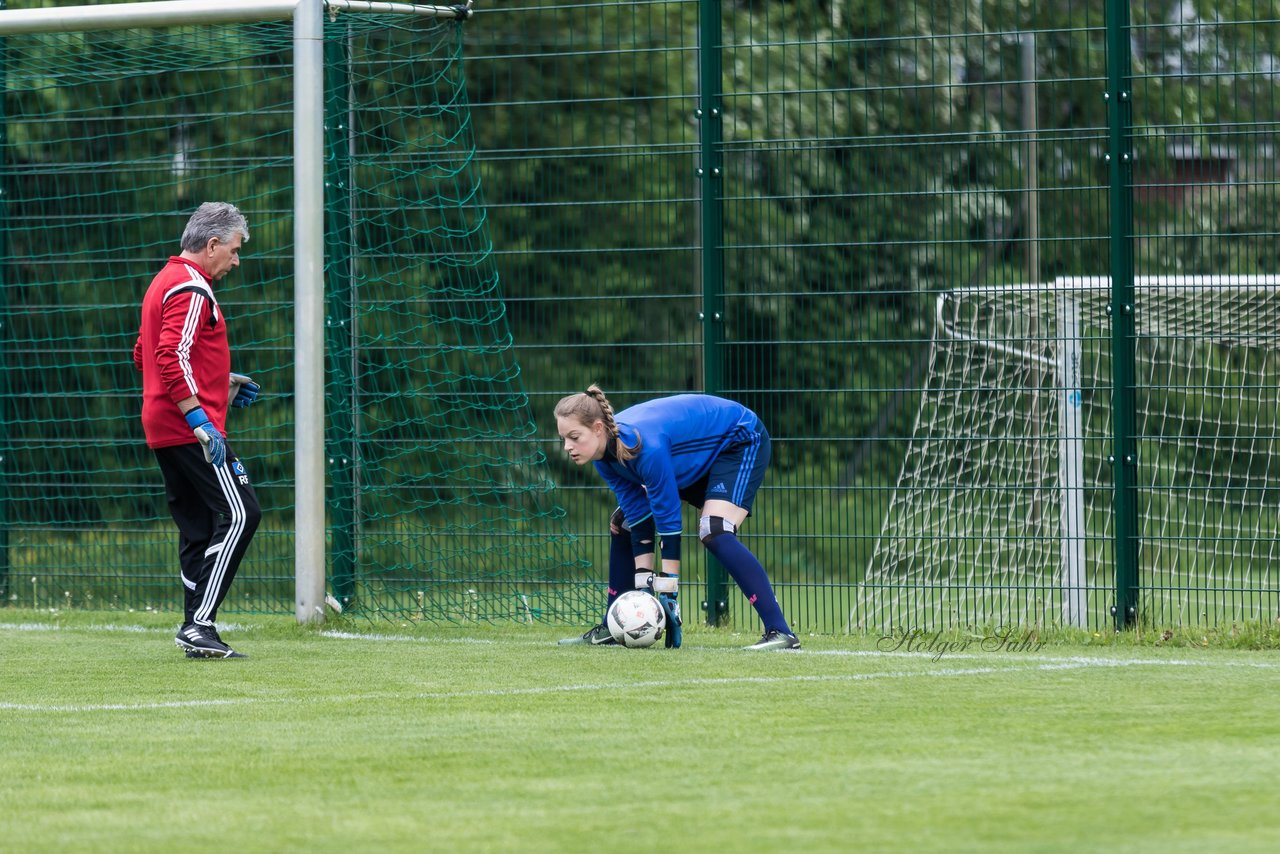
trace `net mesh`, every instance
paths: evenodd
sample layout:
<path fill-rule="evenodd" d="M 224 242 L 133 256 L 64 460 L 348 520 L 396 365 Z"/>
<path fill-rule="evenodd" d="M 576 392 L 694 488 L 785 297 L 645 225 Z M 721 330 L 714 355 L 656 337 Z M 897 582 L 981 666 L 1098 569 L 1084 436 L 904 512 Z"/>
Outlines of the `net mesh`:
<path fill-rule="evenodd" d="M 1111 283 L 1105 278 L 1062 278 L 1049 287 L 971 289 L 944 294 L 938 299 L 931 363 L 908 450 L 866 577 L 866 606 L 850 619 L 883 630 L 947 625 L 1008 626 L 1018 624 L 1103 623 L 1113 599 L 1110 343 L 1106 311 Z M 1144 521 L 1139 552 L 1143 611 L 1155 623 L 1273 619 L 1280 604 L 1280 579 L 1273 568 L 1280 494 L 1273 485 L 1280 470 L 1280 279 L 1257 277 L 1140 277 L 1136 285 L 1138 515 Z M 1091 613 L 1072 619 L 1073 602 Z"/>
<path fill-rule="evenodd" d="M 241 268 L 216 286 L 233 347 L 233 366 L 264 386 L 258 404 L 229 416 L 229 439 L 248 465 L 265 517 L 223 611 L 293 611 L 293 125 L 292 26 L 282 22 L 0 37 L 0 68 L 5 92 L 0 153 L 0 299 L 6 320 L 0 437 L 4 450 L 0 575 L 8 601 L 31 606 L 179 607 L 175 533 L 139 420 L 140 383 L 130 360 L 141 295 L 177 242 L 188 215 L 203 200 L 232 200 L 246 213 L 251 233 Z M 577 619 L 594 596 L 552 498 L 503 303 L 474 156 L 458 23 L 441 19 L 344 13 L 326 18 L 326 373 L 329 575 L 334 596 L 358 613 L 426 619 Z"/>

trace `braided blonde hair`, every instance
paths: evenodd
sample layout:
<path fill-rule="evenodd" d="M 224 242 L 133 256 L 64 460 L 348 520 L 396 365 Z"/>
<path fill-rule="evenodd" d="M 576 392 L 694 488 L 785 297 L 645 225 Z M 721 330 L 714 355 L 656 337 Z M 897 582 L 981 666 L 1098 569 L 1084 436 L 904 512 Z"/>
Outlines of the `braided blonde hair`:
<path fill-rule="evenodd" d="M 624 462 L 634 458 L 639 452 L 643 442 L 638 435 L 635 446 L 628 446 L 621 441 L 612 406 L 601 388 L 593 383 L 583 392 L 564 397 L 557 403 L 554 412 L 556 418 L 573 418 L 588 427 L 599 421 L 603 422 L 608 437 L 616 442 L 616 453 L 619 460 Z"/>

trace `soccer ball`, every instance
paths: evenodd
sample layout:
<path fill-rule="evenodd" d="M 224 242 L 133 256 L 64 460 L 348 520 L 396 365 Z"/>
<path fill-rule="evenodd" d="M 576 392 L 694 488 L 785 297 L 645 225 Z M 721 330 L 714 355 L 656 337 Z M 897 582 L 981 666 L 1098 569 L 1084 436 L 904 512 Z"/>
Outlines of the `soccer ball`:
<path fill-rule="evenodd" d="M 634 648 L 649 647 L 662 638 L 666 621 L 665 610 L 654 596 L 644 591 L 635 590 L 621 594 L 607 610 L 606 625 L 615 641 L 625 647 Z"/>

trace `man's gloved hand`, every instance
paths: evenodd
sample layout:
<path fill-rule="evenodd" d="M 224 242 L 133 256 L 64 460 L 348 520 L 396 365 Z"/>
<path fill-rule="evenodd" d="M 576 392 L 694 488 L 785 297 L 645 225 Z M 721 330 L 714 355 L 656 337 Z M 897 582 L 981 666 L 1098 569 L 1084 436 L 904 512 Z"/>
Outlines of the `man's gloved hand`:
<path fill-rule="evenodd" d="M 232 372 L 229 376 L 230 386 L 229 391 L 232 406 L 241 408 L 250 406 L 257 398 L 260 392 L 260 385 L 256 383 L 248 376 Z"/>
<path fill-rule="evenodd" d="M 215 468 L 220 468 L 225 464 L 226 456 L 226 443 L 223 436 L 207 417 L 202 407 L 198 406 L 186 413 L 184 417 L 202 446 L 206 461 L 211 463 Z"/>
<path fill-rule="evenodd" d="M 665 634 L 665 644 L 667 648 L 679 648 L 682 643 L 682 622 L 678 598 L 678 576 L 660 573 L 653 576 L 652 583 L 653 592 L 666 612 L 667 624 L 667 630 Z"/>

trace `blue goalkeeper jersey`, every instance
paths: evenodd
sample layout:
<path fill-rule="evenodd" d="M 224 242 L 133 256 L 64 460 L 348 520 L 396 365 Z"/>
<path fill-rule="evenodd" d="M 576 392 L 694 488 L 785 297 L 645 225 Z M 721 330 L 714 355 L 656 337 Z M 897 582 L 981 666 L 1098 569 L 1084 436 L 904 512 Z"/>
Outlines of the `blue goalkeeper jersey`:
<path fill-rule="evenodd" d="M 679 491 L 697 482 L 705 476 L 720 453 L 732 445 L 751 441 L 763 428 L 757 415 L 741 404 L 714 396 L 701 394 L 682 394 L 644 402 L 617 413 L 615 419 L 623 443 L 634 447 L 638 436 L 642 444 L 636 457 L 621 463 L 611 452 L 594 464 L 615 494 L 630 528 L 653 515 L 659 537 L 679 537 L 682 530 L 681 501 Z"/>

